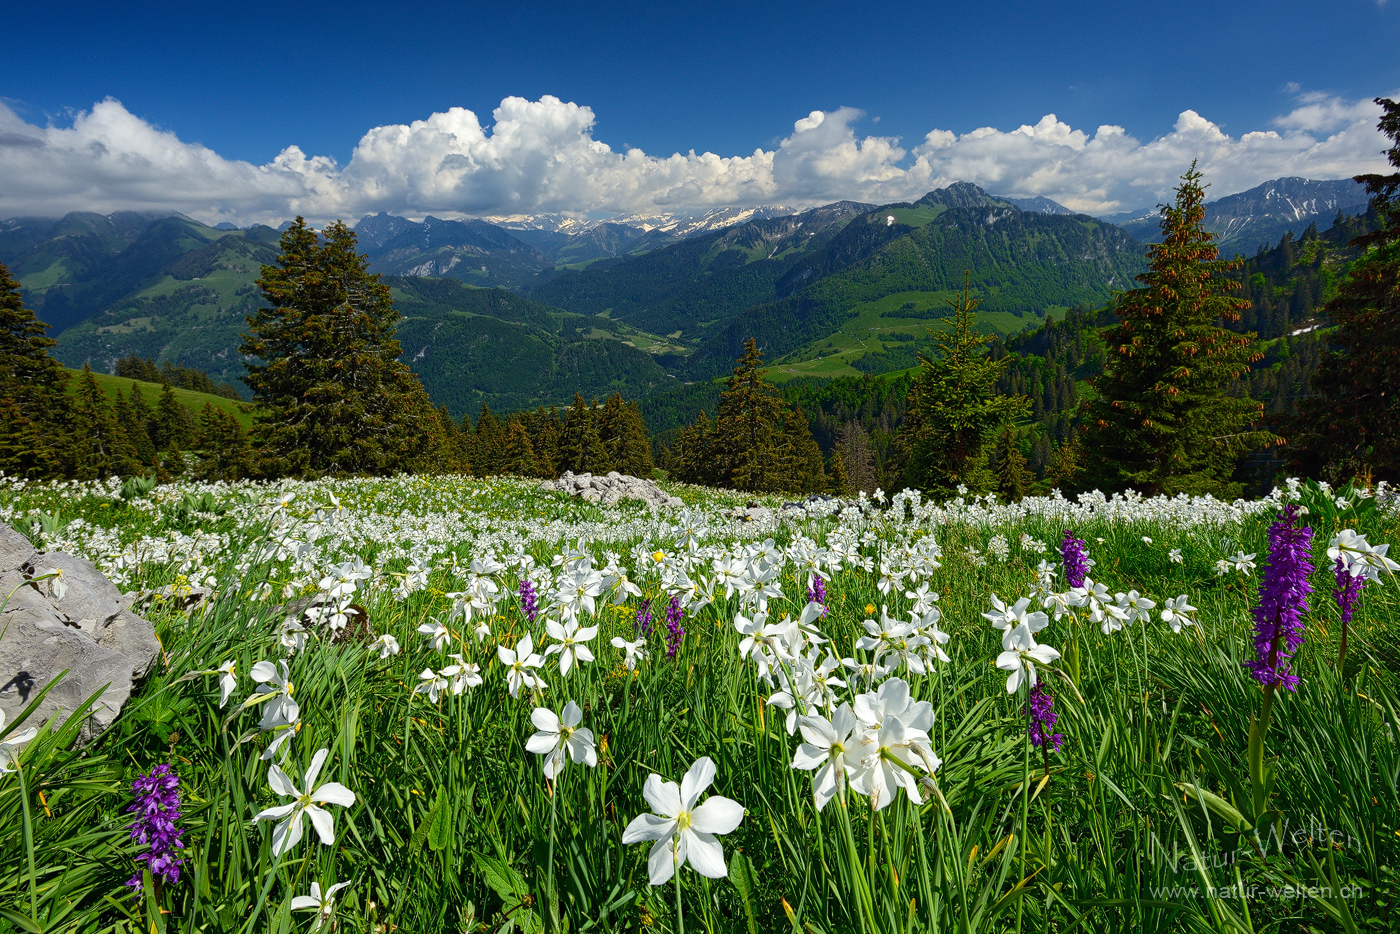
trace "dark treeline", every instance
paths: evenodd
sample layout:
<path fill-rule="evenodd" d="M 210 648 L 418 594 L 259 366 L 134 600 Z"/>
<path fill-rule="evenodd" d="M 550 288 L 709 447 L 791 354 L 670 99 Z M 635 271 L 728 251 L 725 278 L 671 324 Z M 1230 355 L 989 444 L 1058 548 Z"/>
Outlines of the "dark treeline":
<path fill-rule="evenodd" d="M 158 366 L 149 358 L 140 358 L 135 353 L 120 359 L 115 364 L 114 374 L 123 378 L 163 384 L 175 387 L 236 400 L 241 398 L 236 387 L 227 383 L 217 384 L 204 371 L 179 366 L 165 360 Z"/>
<path fill-rule="evenodd" d="M 613 471 L 645 478 L 653 474 L 651 443 L 639 407 L 615 394 L 600 405 L 576 394 L 573 404 L 562 414 L 554 407 L 514 413 L 502 420 L 484 405 L 474 425 L 466 416 L 454 437 L 458 461 L 467 472 L 480 476 L 503 474 L 548 478 L 559 476 L 566 471 L 598 474 Z"/>
<path fill-rule="evenodd" d="M 703 409 L 694 423 L 678 432 L 673 450 L 665 451 L 664 464 L 678 480 L 756 492 L 810 493 L 831 489 L 845 493 L 849 487 L 839 450 L 833 455 L 832 476 L 828 477 L 826 464 L 802 409 L 788 405 L 764 377 L 761 352 L 751 338 L 719 398 L 713 423 Z"/>

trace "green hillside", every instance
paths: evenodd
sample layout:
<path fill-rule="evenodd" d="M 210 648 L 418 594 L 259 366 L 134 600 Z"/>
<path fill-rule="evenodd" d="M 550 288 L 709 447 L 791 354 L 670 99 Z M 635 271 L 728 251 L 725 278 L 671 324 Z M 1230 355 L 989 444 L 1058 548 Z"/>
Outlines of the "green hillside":
<path fill-rule="evenodd" d="M 944 299 L 962 286 L 966 275 L 982 302 L 978 320 L 991 332 L 1010 335 L 1061 308 L 1105 303 L 1115 289 L 1128 288 L 1144 263 L 1140 245 L 1118 229 L 1081 215 L 1057 216 L 1022 211 L 961 184 L 931 194 L 916 204 L 881 208 L 851 222 L 823 248 L 798 259 L 777 283 L 778 299 L 747 308 L 702 342 L 688 362 L 687 375 L 698 378 L 721 374 L 749 336 L 755 337 L 774 360 L 799 367 L 788 375 L 830 376 L 893 371 L 914 365 L 910 347 L 896 357 L 858 365 L 864 355 L 893 352 L 895 343 L 915 343 L 930 317 L 940 315 Z"/>
<path fill-rule="evenodd" d="M 245 430 L 252 426 L 252 404 L 233 400 L 220 396 L 171 387 L 176 399 L 197 417 L 205 404 L 231 412 Z M 165 388 L 163 384 L 134 380 L 94 371 L 93 375 L 98 385 L 110 398 L 114 398 L 117 390 L 127 394 L 133 384 L 137 387 L 144 401 L 154 408 Z M 67 390 L 71 393 L 76 391 L 80 370 L 65 368 L 70 377 Z"/>

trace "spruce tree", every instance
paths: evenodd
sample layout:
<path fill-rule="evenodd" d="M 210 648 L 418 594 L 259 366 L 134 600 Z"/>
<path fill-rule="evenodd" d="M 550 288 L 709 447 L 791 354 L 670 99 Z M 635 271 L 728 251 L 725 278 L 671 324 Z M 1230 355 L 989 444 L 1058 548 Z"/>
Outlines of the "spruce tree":
<path fill-rule="evenodd" d="M 523 477 L 535 476 L 538 472 L 538 465 L 532 443 L 521 419 L 517 416 L 511 419 L 505 427 L 502 457 L 500 468 L 502 473 Z"/>
<path fill-rule="evenodd" d="M 128 392 L 129 404 L 131 405 L 135 419 L 141 424 L 153 445 L 156 432 L 156 413 L 152 406 L 148 403 L 137 382 L 133 379 Z"/>
<path fill-rule="evenodd" d="M 1263 406 L 1245 397 L 1227 395 L 1228 384 L 1249 372 L 1249 364 L 1261 355 L 1254 333 L 1237 334 L 1221 324 L 1236 321 L 1249 302 L 1229 295 L 1241 285 L 1228 276 L 1242 261 L 1219 259 L 1213 236 L 1203 228 L 1205 191 L 1193 163 L 1177 188 L 1175 203 L 1161 207 L 1161 242 L 1148 246 L 1149 271 L 1137 277 L 1142 286 L 1119 295 L 1113 308 L 1120 322 L 1105 333 L 1106 358 L 1103 372 L 1093 380 L 1098 397 L 1088 408 L 1087 465 L 1091 480 L 1110 492 L 1130 487 L 1145 494 L 1213 494 L 1231 499 L 1243 488 L 1231 479 L 1239 459 L 1248 451 L 1277 443 L 1281 439 L 1257 427 Z"/>
<path fill-rule="evenodd" d="M 559 465 L 561 460 L 560 447 L 562 424 L 556 408 L 546 409 L 542 406 L 531 412 L 523 414 L 524 424 L 530 439 L 536 460 L 536 476 L 549 479 L 557 476 L 563 471 Z"/>
<path fill-rule="evenodd" d="M 300 218 L 282 234 L 277 264 L 264 266 L 258 284 L 267 305 L 246 318 L 249 330 L 241 349 L 257 409 L 254 438 L 268 473 L 304 476 L 383 474 L 405 469 L 432 444 L 424 414 L 431 410 L 417 376 L 399 359 L 401 348 L 394 335 L 398 318 L 388 286 L 369 270 L 368 260 L 358 253 L 355 233 L 338 221 L 319 236 Z"/>
<path fill-rule="evenodd" d="M 852 419 L 845 422 L 836 432 L 836 448 L 841 454 L 842 466 L 848 477 L 847 484 L 851 492 L 862 491 L 872 493 L 879 486 L 874 458 L 874 451 L 871 445 L 869 436 L 858 420 Z"/>
<path fill-rule="evenodd" d="M 721 482 L 735 489 L 747 491 L 769 491 L 781 489 L 784 481 L 778 474 L 776 445 L 782 420 L 783 403 L 774 387 L 766 381 L 762 367 L 762 354 L 754 338 L 749 338 L 728 382 L 727 387 L 721 394 L 715 429 L 715 452 L 720 461 L 718 465 Z"/>
<path fill-rule="evenodd" d="M 1066 494 L 1078 491 L 1080 486 L 1079 479 L 1083 472 L 1082 461 L 1083 451 L 1081 438 L 1077 435 L 1055 446 L 1047 463 L 1044 485 L 1046 492 L 1057 489 Z"/>
<path fill-rule="evenodd" d="M 909 390 L 906 418 L 895 443 L 895 453 L 903 471 L 905 483 L 941 499 L 952 497 L 960 484 L 976 494 L 989 491 L 994 481 L 987 467 L 988 447 L 998 429 L 1029 412 L 1027 397 L 1001 395 L 996 387 L 1010 357 L 993 358 L 986 350 L 993 338 L 977 333 L 975 311 L 981 300 L 972 298 L 967 283 L 962 294 L 947 303 L 954 309 L 950 327 L 931 332 L 937 356 L 920 358 L 920 370 Z"/>
<path fill-rule="evenodd" d="M 98 385 L 89 366 L 85 364 L 79 378 L 72 404 L 72 415 L 75 426 L 82 426 L 82 430 L 75 431 L 67 452 L 69 458 L 66 473 L 76 480 L 95 480 L 126 474 L 140 473 L 143 466 L 116 420 L 110 400 Z"/>
<path fill-rule="evenodd" d="M 598 432 L 593 409 L 577 392 L 573 402 L 565 416 L 560 442 L 562 469 L 576 473 L 607 473 L 611 468 L 610 460 Z"/>
<path fill-rule="evenodd" d="M 1338 326 L 1329 337 L 1330 349 L 1313 377 L 1314 397 L 1304 400 L 1293 428 L 1296 461 L 1308 472 L 1339 483 L 1356 477 L 1400 483 L 1400 101 L 1377 98 L 1383 110 L 1378 129 L 1393 142 L 1387 154 L 1395 173 L 1356 176 L 1371 194 L 1371 208 L 1383 221 L 1378 229 L 1351 242 L 1363 250 L 1325 311 Z"/>
<path fill-rule="evenodd" d="M 778 460 L 779 471 L 775 475 L 775 488 L 780 491 L 794 493 L 813 493 L 825 491 L 828 482 L 820 449 L 811 433 L 808 419 L 799 408 L 782 410 L 779 443 L 782 453 Z"/>
<path fill-rule="evenodd" d="M 232 481 L 248 477 L 253 473 L 253 452 L 247 435 L 235 416 L 206 402 L 199 416 L 196 449 L 198 456 L 193 472 L 198 479 Z"/>
<path fill-rule="evenodd" d="M 114 417 L 132 448 L 135 456 L 142 464 L 150 464 L 155 458 L 157 452 L 141 414 L 135 403 L 140 397 L 140 392 L 133 387 L 130 398 L 119 389 L 115 389 L 114 410 Z"/>
<path fill-rule="evenodd" d="M 65 445 L 69 431 L 65 393 L 69 377 L 47 351 L 56 343 L 46 336 L 46 328 L 24 304 L 19 286 L 4 265 L 0 263 L 0 469 L 8 475 L 21 475 L 35 480 L 59 476 L 64 468 Z"/>
<path fill-rule="evenodd" d="M 491 411 L 488 404 L 483 403 L 473 434 L 472 455 L 472 462 L 476 476 L 491 476 L 501 473 L 504 453 L 504 431 L 501 422 Z"/>
<path fill-rule="evenodd" d="M 852 484 L 847 472 L 841 447 L 837 446 L 832 453 L 828 468 L 828 492 L 838 496 L 844 496 L 853 492 Z"/>
<path fill-rule="evenodd" d="M 194 422 L 188 411 L 177 399 L 170 384 L 164 384 L 155 409 L 155 432 L 151 439 L 160 451 L 189 448 L 193 441 L 195 428 Z"/>
<path fill-rule="evenodd" d="M 639 407 L 634 403 L 624 402 L 620 394 L 615 392 L 604 404 L 597 416 L 598 433 L 605 449 L 612 469 L 622 473 L 648 479 L 653 469 L 650 440 Z"/>
<path fill-rule="evenodd" d="M 684 482 L 701 485 L 718 485 L 721 481 L 715 454 L 716 439 L 714 430 L 706 413 L 702 410 L 698 415 L 695 422 L 679 431 L 674 444 L 672 478 Z"/>
<path fill-rule="evenodd" d="M 1013 427 L 1008 425 L 999 437 L 994 451 L 993 458 L 996 464 L 995 474 L 998 494 L 1007 502 L 1018 502 L 1029 493 L 1031 477 L 1027 468 L 1027 461 L 1020 450 Z"/>

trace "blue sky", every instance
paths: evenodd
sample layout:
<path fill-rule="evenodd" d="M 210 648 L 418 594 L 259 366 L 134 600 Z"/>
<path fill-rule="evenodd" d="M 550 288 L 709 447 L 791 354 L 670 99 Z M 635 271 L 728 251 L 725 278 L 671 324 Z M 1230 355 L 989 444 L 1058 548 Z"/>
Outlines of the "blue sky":
<path fill-rule="evenodd" d="M 419 4 L 27 4 L 9 11 L 11 40 L 0 60 L 0 99 L 8 106 L 10 123 L 36 129 L 71 126 L 75 116 L 112 97 L 139 123 L 203 146 L 230 162 L 267 166 L 291 145 L 345 168 L 368 129 L 410 123 L 458 107 L 472 111 L 489 132 L 493 111 L 508 96 L 539 103 L 546 96 L 590 109 L 585 133 L 619 153 L 632 146 L 661 159 L 673 153 L 713 152 L 723 157 L 773 152 L 795 136 L 794 123 L 814 111 L 840 115 L 836 122 L 860 149 L 867 136 L 885 140 L 884 167 L 909 168 L 933 129 L 962 136 L 982 126 L 1009 133 L 1054 113 L 1060 124 L 1092 136 L 1102 124 L 1146 145 L 1171 133 L 1189 110 L 1234 140 L 1252 131 L 1309 132 L 1316 143 L 1359 121 L 1368 98 L 1400 89 L 1400 0 L 1253 3 Z M 502 193 L 499 186 L 439 202 L 413 194 L 399 208 L 482 213 L 512 207 L 563 210 L 698 206 L 736 200 L 820 201 L 844 184 L 812 184 L 810 165 L 783 181 L 691 185 L 673 176 L 660 195 L 618 194 L 632 183 L 612 185 L 606 192 Z M 991 171 L 984 180 L 1005 181 L 1024 192 L 1078 199 L 1107 209 L 1151 202 L 1151 185 L 1141 191 L 1083 184 L 1079 190 L 1029 192 L 1035 173 Z M 265 191 L 243 199 L 232 188 L 190 184 L 204 213 L 250 216 L 258 210 L 283 210 Z M 1278 163 L 1321 176 L 1352 172 L 1367 147 Z M 143 196 L 100 173 L 68 187 L 110 204 L 137 204 Z M 899 191 L 877 169 L 856 170 L 846 183 L 852 196 L 882 195 Z M 32 205 L 4 190 L 28 178 L 9 177 L 0 165 L 0 214 Z M 1325 104 L 1341 115 L 1304 125 L 1288 114 Z M 906 184 L 943 179 L 962 163 L 945 160 Z M 374 206 L 374 196 L 316 202 L 336 210 Z M 65 190 L 56 178 L 37 185 L 52 192 Z"/>

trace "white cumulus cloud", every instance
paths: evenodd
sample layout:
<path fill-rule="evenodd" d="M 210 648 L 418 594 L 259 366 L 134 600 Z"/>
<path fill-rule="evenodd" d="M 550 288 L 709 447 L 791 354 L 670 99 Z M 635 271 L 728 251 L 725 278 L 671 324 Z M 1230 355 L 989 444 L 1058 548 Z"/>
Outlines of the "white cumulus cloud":
<path fill-rule="evenodd" d="M 595 137 L 592 108 L 545 95 L 536 102 L 512 96 L 502 101 L 486 124 L 471 110 L 456 107 L 411 123 L 376 127 L 364 134 L 346 165 L 290 146 L 265 166 L 228 158 L 132 115 L 119 101 L 108 99 L 77 115 L 69 126 L 30 124 L 0 103 L 0 216 L 57 215 L 73 210 L 177 210 L 206 221 L 279 221 L 298 213 L 320 221 L 383 210 L 415 217 L 602 211 L 646 213 L 777 202 L 804 206 L 845 198 L 875 202 L 909 200 L 954 181 L 970 181 L 1001 195 L 1042 195 L 1088 213 L 1110 213 L 1153 204 L 1167 197 L 1181 172 L 1195 159 L 1219 196 L 1280 176 L 1338 178 L 1385 167 L 1375 104 L 1313 93 L 1296 96 L 1294 108 L 1261 129 L 1233 136 L 1195 111 L 1184 111 L 1170 131 L 1143 142 L 1116 125 L 1076 130 L 1052 114 L 1008 132 L 989 126 L 961 134 L 936 128 L 907 151 L 894 136 L 859 136 L 853 125 L 864 115 L 848 106 L 800 118 L 775 150 L 730 156 L 690 152 L 655 157 L 636 149 L 617 151 Z"/>

